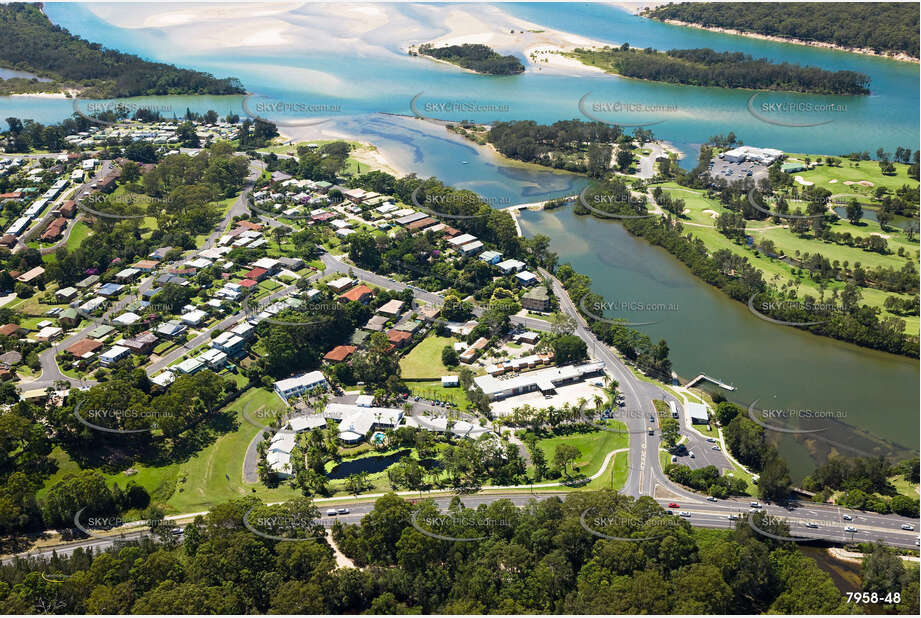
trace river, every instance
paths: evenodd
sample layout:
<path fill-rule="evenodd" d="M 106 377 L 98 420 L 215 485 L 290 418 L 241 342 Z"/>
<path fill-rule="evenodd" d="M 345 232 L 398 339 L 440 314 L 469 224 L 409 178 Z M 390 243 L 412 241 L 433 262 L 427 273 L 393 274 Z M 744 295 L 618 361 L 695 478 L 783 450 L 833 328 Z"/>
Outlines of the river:
<path fill-rule="evenodd" d="M 317 32 L 275 45 L 249 43 L 210 49 L 201 41 L 221 34 L 187 24 L 123 28 L 114 25 L 116 11 L 156 12 L 164 9 L 140 6 L 104 8 L 92 5 L 48 3 L 44 8 L 54 22 L 85 38 L 155 60 L 240 78 L 248 89 L 269 101 L 335 104 L 341 109 L 316 131 L 353 136 L 375 144 L 396 167 L 477 191 L 501 204 L 531 202 L 576 192 L 586 184 L 583 178 L 506 163 L 430 123 L 381 113 L 411 115 L 410 101 L 418 95 L 417 110 L 437 100 L 485 104 L 493 111 L 438 113 L 438 117 L 482 121 L 532 119 L 541 122 L 584 117 L 578 101 L 590 92 L 590 100 L 673 106 L 672 111 L 603 117 L 613 122 L 658 122 L 649 128 L 687 153 L 683 166 L 694 165 L 697 147 L 711 135 L 733 131 L 748 144 L 801 152 L 829 154 L 902 146 L 918 148 L 918 65 L 824 49 L 757 40 L 652 22 L 605 4 L 496 4 L 506 14 L 597 40 L 640 47 L 675 48 L 704 46 L 837 70 L 846 68 L 871 75 L 870 97 L 822 97 L 786 94 L 762 95 L 760 101 L 834 102 L 845 110 L 814 117 L 831 123 L 804 129 L 764 123 L 748 111 L 751 92 L 658 84 L 594 73 L 571 75 L 541 70 L 510 77 L 485 77 L 404 54 L 400 46 L 441 36 L 446 28 L 424 4 L 388 7 L 393 22 L 336 46 Z M 706 373 L 738 387 L 729 397 L 743 405 L 759 399 L 759 407 L 806 409 L 837 415 L 805 444 L 790 437 L 780 442 L 798 480 L 832 447 L 846 454 L 875 453 L 900 455 L 918 449 L 918 361 L 859 348 L 765 322 L 694 277 L 668 254 L 628 235 L 618 224 L 574 216 L 569 209 L 522 215 L 525 234 L 546 233 L 559 257 L 592 277 L 597 292 L 607 299 L 672 305 L 658 323 L 640 328 L 652 337 L 667 339 L 676 371 L 684 378 Z M 19 97 L 0 98 L 0 117 L 17 116 L 52 123 L 74 112 L 72 101 Z M 139 105 L 169 106 L 178 117 L 186 110 L 243 113 L 240 97 L 154 97 L 134 100 Z M 306 27 L 312 6 L 284 15 L 285 26 Z M 280 128 L 285 134 L 304 130 Z M 287 121 L 287 115 L 265 115 Z"/>

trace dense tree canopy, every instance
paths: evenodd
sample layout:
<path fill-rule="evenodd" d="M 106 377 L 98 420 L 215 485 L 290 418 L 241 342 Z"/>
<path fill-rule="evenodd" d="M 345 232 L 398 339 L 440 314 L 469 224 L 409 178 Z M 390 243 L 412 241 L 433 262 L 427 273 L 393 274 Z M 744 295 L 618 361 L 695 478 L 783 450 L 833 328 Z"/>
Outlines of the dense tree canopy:
<path fill-rule="evenodd" d="M 179 68 L 168 64 L 145 61 L 137 56 L 108 49 L 70 34 L 64 29 L 51 23 L 36 4 L 13 3 L 0 5 L 0 64 L 51 78 L 68 84 L 85 87 L 81 95 L 90 98 L 124 97 L 146 95 L 189 94 L 233 94 L 246 92 L 237 78 L 218 79 L 207 73 Z"/>
<path fill-rule="evenodd" d="M 919 54 L 919 7 L 917 3 L 885 2 L 861 3 L 842 2 L 826 3 L 812 3 L 794 2 L 781 5 L 769 2 L 682 2 L 658 7 L 648 12 L 648 16 L 658 19 L 671 19 L 693 23 L 706 27 L 723 27 L 768 35 L 827 42 L 849 47 L 868 48 L 883 52 L 902 52 L 917 58 Z"/>

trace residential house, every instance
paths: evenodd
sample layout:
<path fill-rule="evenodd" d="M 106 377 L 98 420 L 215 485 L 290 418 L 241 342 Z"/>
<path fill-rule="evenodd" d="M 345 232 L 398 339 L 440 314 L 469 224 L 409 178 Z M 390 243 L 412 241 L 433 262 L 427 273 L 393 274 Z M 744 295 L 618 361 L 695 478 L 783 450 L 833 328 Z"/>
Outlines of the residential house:
<path fill-rule="evenodd" d="M 100 296 L 109 297 L 118 295 L 124 287 L 123 285 L 114 283 L 107 283 L 99 287 L 97 292 Z"/>
<path fill-rule="evenodd" d="M 520 285 L 524 286 L 528 286 L 535 285 L 539 280 L 537 276 L 533 273 L 529 271 L 521 271 L 515 275 L 516 282 Z"/>
<path fill-rule="evenodd" d="M 403 347 L 412 337 L 412 333 L 405 331 L 392 329 L 387 332 L 389 342 L 397 348 Z"/>
<path fill-rule="evenodd" d="M 373 291 L 367 285 L 359 285 L 338 296 L 338 298 L 347 301 L 355 301 L 363 303 L 369 302 L 373 297 Z"/>
<path fill-rule="evenodd" d="M 99 361 L 103 366 L 107 366 L 127 357 L 130 353 L 129 348 L 118 345 L 117 344 L 99 356 Z"/>
<path fill-rule="evenodd" d="M 28 284 L 37 283 L 40 277 L 45 273 L 45 269 L 41 266 L 37 266 L 16 277 L 17 280 L 23 283 Z"/>
<path fill-rule="evenodd" d="M 521 270 L 525 267 L 525 263 L 515 259 L 508 259 L 495 265 L 505 274 L 516 273 Z"/>
<path fill-rule="evenodd" d="M 74 299 L 78 295 L 78 290 L 74 287 L 69 286 L 61 289 L 55 292 L 55 296 L 59 299 L 65 302 L 68 302 Z"/>
<path fill-rule="evenodd" d="M 378 313 L 392 317 L 398 317 L 401 313 L 404 302 L 396 299 L 392 299 L 377 309 L 377 313 Z"/>
<path fill-rule="evenodd" d="M 68 307 L 60 312 L 57 316 L 59 324 L 60 324 L 64 327 L 69 328 L 75 327 L 80 322 L 81 318 L 78 313 L 74 308 Z"/>
<path fill-rule="evenodd" d="M 521 298 L 520 301 L 523 308 L 531 311 L 542 312 L 550 311 L 550 298 L 545 286 L 537 286 L 527 291 Z"/>
<path fill-rule="evenodd" d="M 124 340 L 122 344 L 135 354 L 145 355 L 145 356 L 150 354 L 158 342 L 158 338 L 153 334 L 151 332 L 147 331 L 136 336 L 136 337 Z"/>
<path fill-rule="evenodd" d="M 328 287 L 336 293 L 340 293 L 353 286 L 357 282 L 349 277 L 342 277 L 327 283 Z"/>
<path fill-rule="evenodd" d="M 357 347 L 350 345 L 340 345 L 335 347 L 324 356 L 324 360 L 330 362 L 341 362 L 345 360 L 356 351 Z"/>
<path fill-rule="evenodd" d="M 74 344 L 66 349 L 66 351 L 73 355 L 75 358 L 85 360 L 91 358 L 103 344 L 99 341 L 90 338 L 86 338 Z"/>

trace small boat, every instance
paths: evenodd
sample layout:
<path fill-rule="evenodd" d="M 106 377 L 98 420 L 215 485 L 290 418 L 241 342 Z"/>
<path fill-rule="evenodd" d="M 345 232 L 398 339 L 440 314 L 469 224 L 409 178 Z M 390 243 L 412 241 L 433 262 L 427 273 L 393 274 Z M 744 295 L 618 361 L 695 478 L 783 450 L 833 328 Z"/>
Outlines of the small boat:
<path fill-rule="evenodd" d="M 462 161 L 461 163 L 465 165 L 470 163 L 467 161 Z"/>

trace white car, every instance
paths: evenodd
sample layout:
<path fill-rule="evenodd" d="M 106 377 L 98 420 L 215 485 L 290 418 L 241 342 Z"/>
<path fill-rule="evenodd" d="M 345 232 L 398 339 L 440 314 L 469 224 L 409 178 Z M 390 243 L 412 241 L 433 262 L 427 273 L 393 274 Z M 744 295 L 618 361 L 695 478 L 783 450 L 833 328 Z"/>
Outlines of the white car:
<path fill-rule="evenodd" d="M 845 514 L 842 517 L 842 519 L 846 521 L 850 521 L 853 519 L 852 516 Z"/>
<path fill-rule="evenodd" d="M 847 532 L 853 533 L 858 531 L 857 530 L 855 527 L 851 526 L 847 526 L 843 529 Z"/>
<path fill-rule="evenodd" d="M 914 526 L 910 524 L 902 524 L 901 527 L 901 529 L 910 531 L 914 530 Z"/>
<path fill-rule="evenodd" d="M 349 514 L 350 512 L 349 508 L 341 507 L 343 508 L 340 508 L 336 509 L 337 514 L 343 515 L 344 514 Z"/>
<path fill-rule="evenodd" d="M 337 513 L 336 509 L 328 509 L 326 512 L 327 516 L 335 516 L 338 514 Z"/>
<path fill-rule="evenodd" d="M 761 508 L 761 504 L 758 502 L 754 501 L 750 503 L 750 507 L 754 508 L 755 509 L 759 509 Z"/>
<path fill-rule="evenodd" d="M 716 451 L 721 451 L 721 450 L 720 446 L 716 445 L 715 444 L 712 448 L 711 446 L 711 450 Z"/>
<path fill-rule="evenodd" d="M 727 517 L 727 519 L 732 520 L 738 520 L 738 516 L 734 514 L 729 514 Z"/>
<path fill-rule="evenodd" d="M 814 528 L 814 529 L 819 527 L 818 524 L 817 524 L 813 522 L 808 522 L 804 525 L 808 528 Z"/>
<path fill-rule="evenodd" d="M 681 511 L 679 514 L 679 516 L 686 518 L 690 518 L 691 516 L 691 514 L 689 512 L 685 511 Z"/>
<path fill-rule="evenodd" d="M 706 499 L 709 501 L 713 502 L 717 502 L 718 500 L 717 498 L 713 496 L 710 496 Z"/>

